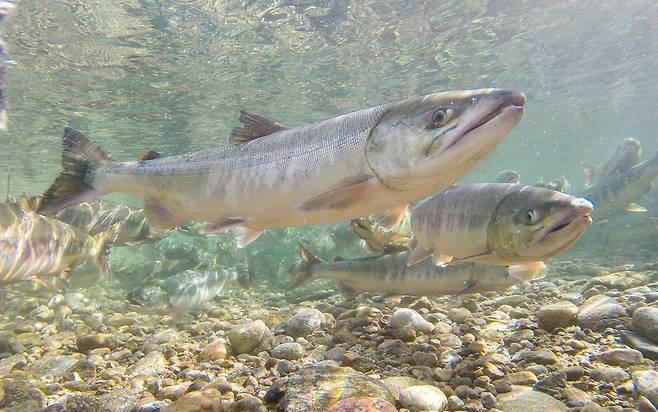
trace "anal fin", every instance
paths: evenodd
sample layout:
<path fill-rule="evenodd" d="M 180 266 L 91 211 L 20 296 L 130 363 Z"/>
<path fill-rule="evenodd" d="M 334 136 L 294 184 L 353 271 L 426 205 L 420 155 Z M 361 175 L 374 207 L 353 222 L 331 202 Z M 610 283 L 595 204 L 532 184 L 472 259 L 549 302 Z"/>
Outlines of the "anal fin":
<path fill-rule="evenodd" d="M 246 219 L 242 217 L 227 217 L 218 222 L 212 223 L 199 230 L 199 233 L 203 235 L 208 235 L 228 231 L 226 230 L 232 229 L 238 226 L 246 223 Z"/>
<path fill-rule="evenodd" d="M 452 256 L 448 255 L 433 253 L 432 257 L 432 261 L 435 265 L 440 266 L 449 263 L 453 260 Z"/>
<path fill-rule="evenodd" d="M 365 191 L 369 182 L 373 176 L 361 175 L 344 179 L 338 184 L 336 188 L 321 194 L 302 203 L 298 208 L 300 211 L 315 211 L 333 209 L 343 209 L 357 202 L 365 195 Z"/>

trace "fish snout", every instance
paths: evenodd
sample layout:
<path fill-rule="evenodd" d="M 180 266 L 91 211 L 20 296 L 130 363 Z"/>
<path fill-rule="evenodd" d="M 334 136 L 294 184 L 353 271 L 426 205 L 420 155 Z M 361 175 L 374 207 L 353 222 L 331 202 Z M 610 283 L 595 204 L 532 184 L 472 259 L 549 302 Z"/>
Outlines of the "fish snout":
<path fill-rule="evenodd" d="M 512 90 L 506 89 L 497 89 L 492 93 L 491 98 L 500 102 L 501 106 L 510 106 L 523 107 L 526 102 L 526 98 L 525 94 L 519 91 Z"/>
<path fill-rule="evenodd" d="M 590 215 L 593 211 L 594 207 L 593 203 L 586 199 L 582 198 L 577 198 L 573 203 L 573 205 L 578 215 L 585 217 Z"/>

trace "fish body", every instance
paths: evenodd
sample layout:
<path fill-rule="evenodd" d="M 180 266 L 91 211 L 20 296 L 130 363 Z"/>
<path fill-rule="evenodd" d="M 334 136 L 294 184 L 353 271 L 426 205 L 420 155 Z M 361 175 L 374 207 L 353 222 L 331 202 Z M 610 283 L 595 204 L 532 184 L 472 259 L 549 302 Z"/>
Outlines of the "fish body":
<path fill-rule="evenodd" d="M 524 281 L 542 277 L 546 267 L 536 268 L 531 271 L 515 267 L 510 268 L 469 262 L 439 266 L 434 265 L 429 259 L 413 266 L 408 266 L 406 252 L 380 256 L 330 262 L 322 262 L 302 246 L 303 261 L 291 271 L 296 277 L 296 286 L 318 278 L 334 279 L 344 294 L 353 296 L 366 292 L 375 292 L 389 294 L 405 294 L 421 296 L 458 295 L 469 293 L 505 289 Z"/>
<path fill-rule="evenodd" d="M 601 222 L 626 211 L 639 212 L 647 210 L 634 203 L 655 188 L 658 175 L 658 154 L 651 159 L 641 163 L 631 168 L 624 173 L 611 175 L 585 190 L 581 196 L 589 200 L 596 206 L 593 217 L 596 221 Z"/>
<path fill-rule="evenodd" d="M 230 283 L 240 280 L 236 272 L 221 269 L 216 271 L 202 272 L 188 270 L 168 278 L 156 285 L 149 285 L 129 293 L 127 297 L 130 303 L 148 311 L 161 312 L 185 312 L 195 308 L 219 295 Z"/>
<path fill-rule="evenodd" d="M 97 199 L 93 201 L 82 203 L 59 211 L 54 217 L 93 236 L 108 229 L 116 224 L 120 225 L 119 233 L 114 243 L 115 246 L 134 245 L 153 242 L 164 237 L 166 233 L 152 231 L 143 209 L 138 209 L 122 204 Z"/>
<path fill-rule="evenodd" d="M 632 138 L 627 138 L 618 144 L 613 154 L 600 168 L 590 165 L 583 165 L 583 170 L 586 176 L 585 188 L 590 187 L 607 178 L 616 175 L 623 174 L 641 162 L 641 146 L 640 142 Z"/>
<path fill-rule="evenodd" d="M 460 261 L 472 261 L 497 265 L 512 265 L 527 262 L 538 262 L 562 252 L 571 247 L 591 224 L 592 204 L 586 200 L 548 189 L 514 184 L 494 183 L 483 183 L 467 185 L 456 185 L 425 200 L 417 205 L 412 214 L 411 221 L 413 237 L 410 243 L 409 263 L 413 264 L 431 255 L 436 264 L 444 264 L 457 257 Z"/>
<path fill-rule="evenodd" d="M 0 284 L 8 284 L 31 280 L 37 280 L 44 276 L 57 276 L 66 279 L 75 268 L 86 259 L 91 259 L 101 270 L 106 276 L 110 276 L 109 257 L 109 251 L 118 231 L 116 227 L 92 237 L 59 220 L 28 212 L 20 215 L 9 225 L 0 227 Z"/>
<path fill-rule="evenodd" d="M 521 119 L 525 97 L 520 92 L 498 89 L 438 93 L 409 99 L 347 114 L 304 127 L 288 128 L 259 116 L 243 112 L 241 118 L 244 126 L 233 133 L 233 145 L 184 155 L 131 162 L 113 162 L 103 150 L 77 131 L 67 128 L 64 135 L 62 163 L 64 170 L 43 197 L 41 212 L 52 213 L 64 207 L 112 192 L 120 192 L 142 198 L 150 221 L 158 228 L 172 228 L 189 221 L 207 222 L 205 234 L 230 229 L 237 232 L 241 247 L 255 240 L 265 229 L 333 223 L 383 212 L 421 199 L 456 182 L 487 157 Z"/>

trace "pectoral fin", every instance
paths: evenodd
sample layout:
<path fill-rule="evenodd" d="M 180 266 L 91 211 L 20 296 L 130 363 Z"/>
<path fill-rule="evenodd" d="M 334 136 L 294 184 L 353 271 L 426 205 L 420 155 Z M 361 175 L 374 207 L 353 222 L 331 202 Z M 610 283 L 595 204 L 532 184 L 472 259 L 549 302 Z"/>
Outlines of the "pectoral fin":
<path fill-rule="evenodd" d="M 237 238 L 238 243 L 238 247 L 242 248 L 248 245 L 257 239 L 264 231 L 264 230 L 250 228 L 241 226 L 237 226 L 232 229 L 235 234 Z"/>
<path fill-rule="evenodd" d="M 539 261 L 537 262 L 530 262 L 518 265 L 513 265 L 508 267 L 508 271 L 509 275 L 522 281 L 528 281 L 543 278 L 546 272 L 546 266 L 543 262 Z"/>
<path fill-rule="evenodd" d="M 305 211 L 316 211 L 332 209 L 343 209 L 357 202 L 363 198 L 368 184 L 372 176 L 363 175 L 363 176 L 352 177 L 347 179 L 343 179 L 335 189 L 326 192 L 306 201 L 298 206 L 298 210 Z"/>
<path fill-rule="evenodd" d="M 373 216 L 376 222 L 377 222 L 382 226 L 388 229 L 392 229 L 399 225 L 401 221 L 402 221 L 408 210 L 409 205 L 407 204 L 395 208 L 390 210 Z"/>
<path fill-rule="evenodd" d="M 228 230 L 244 224 L 246 223 L 246 219 L 238 216 L 239 217 L 229 217 L 225 218 L 220 221 L 210 224 L 203 228 L 199 230 L 199 233 L 203 235 L 208 235 L 227 231 Z"/>
<path fill-rule="evenodd" d="M 627 206 L 625 209 L 627 212 L 642 213 L 647 212 L 647 209 L 644 207 L 640 205 L 635 203 L 632 203 L 628 205 Z"/>
<path fill-rule="evenodd" d="M 407 266 L 411 266 L 417 263 L 426 258 L 432 254 L 432 250 L 428 248 L 418 247 L 412 239 L 411 248 L 407 256 Z"/>

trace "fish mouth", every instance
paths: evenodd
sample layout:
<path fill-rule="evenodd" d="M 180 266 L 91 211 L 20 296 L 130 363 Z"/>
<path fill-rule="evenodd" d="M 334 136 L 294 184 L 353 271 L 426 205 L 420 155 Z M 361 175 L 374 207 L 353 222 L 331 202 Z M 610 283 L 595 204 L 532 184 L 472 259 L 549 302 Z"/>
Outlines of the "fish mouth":
<path fill-rule="evenodd" d="M 126 297 L 127 301 L 128 299 L 129 304 L 140 307 L 140 308 L 144 308 L 144 302 L 143 302 L 137 298 L 136 294 L 132 293 L 128 293 Z"/>
<path fill-rule="evenodd" d="M 582 199 L 571 212 L 563 219 L 555 222 L 547 227 L 542 227 L 540 235 L 534 243 L 540 243 L 546 240 L 547 238 L 563 231 L 567 232 L 573 230 L 574 234 L 578 236 L 583 232 L 585 228 L 592 224 L 591 212 L 594 210 L 592 205 L 588 200 Z"/>
<path fill-rule="evenodd" d="M 501 91 L 497 97 L 485 103 L 485 108 L 489 108 L 489 110 L 483 110 L 480 114 L 465 125 L 462 129 L 446 146 L 441 152 L 443 153 L 459 143 L 468 135 L 489 123 L 499 117 L 507 116 L 508 115 L 518 117 L 518 120 L 523 115 L 526 98 L 523 93 L 515 91 Z"/>

